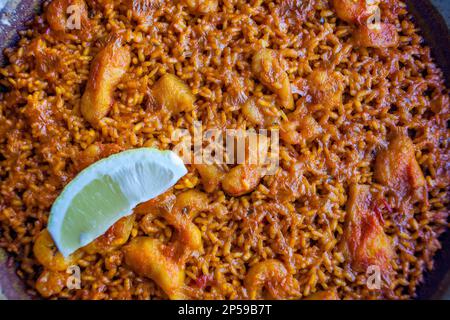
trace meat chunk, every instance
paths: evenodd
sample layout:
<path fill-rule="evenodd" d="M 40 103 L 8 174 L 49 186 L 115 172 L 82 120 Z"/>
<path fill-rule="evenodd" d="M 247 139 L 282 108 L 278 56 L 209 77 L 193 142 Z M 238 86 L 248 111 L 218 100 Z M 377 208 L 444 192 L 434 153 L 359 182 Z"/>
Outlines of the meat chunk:
<path fill-rule="evenodd" d="M 380 23 L 373 25 L 364 25 L 357 28 L 353 33 L 353 40 L 356 46 L 362 47 L 383 48 L 395 47 L 398 46 L 399 40 L 398 33 L 395 26 L 391 24 L 385 23 Z"/>
<path fill-rule="evenodd" d="M 410 138 L 404 135 L 396 135 L 389 144 L 388 148 L 379 152 L 375 162 L 374 177 L 379 183 L 384 185 L 395 191 L 400 198 L 408 194 L 414 194 L 420 197 L 420 195 L 426 185 L 426 181 L 419 165 L 416 159 L 415 154 L 414 146 Z"/>
<path fill-rule="evenodd" d="M 390 239 L 385 233 L 383 227 L 383 223 L 378 215 L 376 215 L 372 207 L 372 198 L 369 185 L 363 185 L 353 184 L 350 188 L 350 192 L 346 210 L 347 212 L 344 233 L 341 246 L 346 259 L 350 261 L 354 270 L 360 272 L 366 272 L 368 267 L 372 265 L 378 266 L 384 274 L 388 275 L 391 270 L 390 261 L 393 257 L 394 253 Z"/>
<path fill-rule="evenodd" d="M 183 112 L 193 111 L 195 98 L 191 90 L 183 81 L 173 74 L 165 74 L 153 85 L 152 92 L 153 96 L 158 107 L 174 115 Z"/>
<path fill-rule="evenodd" d="M 359 0 L 332 0 L 332 3 L 338 17 L 342 20 L 352 24 L 361 24 L 365 22 L 375 11 L 378 7 L 379 1 Z"/>
<path fill-rule="evenodd" d="M 316 69 L 307 77 L 307 81 L 309 88 L 309 93 L 312 98 L 312 103 L 316 104 L 320 104 L 326 107 L 331 107 L 342 104 L 343 84 L 343 77 L 339 72 L 322 69 Z"/>
<path fill-rule="evenodd" d="M 252 60 L 252 71 L 258 80 L 278 96 L 280 104 L 287 109 L 294 109 L 294 103 L 291 88 L 291 86 L 288 75 L 283 68 L 281 59 L 278 53 L 274 50 L 262 48 L 255 53 Z"/>
<path fill-rule="evenodd" d="M 113 100 L 113 94 L 116 87 L 119 83 L 123 76 L 127 71 L 131 60 L 131 56 L 129 48 L 121 45 L 120 40 L 114 40 L 107 44 L 96 56 L 92 63 L 86 88 L 81 100 L 81 112 L 84 117 L 92 126 L 96 126 L 101 119 L 109 113 Z"/>

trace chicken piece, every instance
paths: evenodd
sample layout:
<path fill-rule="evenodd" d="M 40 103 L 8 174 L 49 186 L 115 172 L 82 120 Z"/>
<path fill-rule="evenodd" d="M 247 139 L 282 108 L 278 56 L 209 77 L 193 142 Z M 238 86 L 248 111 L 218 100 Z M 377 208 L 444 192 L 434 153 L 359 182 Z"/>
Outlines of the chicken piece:
<path fill-rule="evenodd" d="M 224 176 L 224 172 L 216 165 L 197 164 L 199 165 L 194 165 L 200 175 L 203 187 L 206 192 L 211 193 L 217 190 Z"/>
<path fill-rule="evenodd" d="M 265 114 L 261 107 L 256 103 L 255 99 L 248 99 L 242 106 L 241 110 L 243 114 L 247 121 L 254 125 L 258 125 L 262 127 L 266 127 L 271 125 L 276 122 L 277 118 L 276 116 L 269 115 Z"/>
<path fill-rule="evenodd" d="M 379 152 L 375 162 L 374 177 L 379 183 L 384 185 L 395 191 L 400 198 L 412 193 L 420 198 L 426 186 L 426 181 L 419 165 L 416 159 L 415 154 L 414 146 L 410 138 L 404 135 L 396 135 L 389 144 L 388 148 Z"/>
<path fill-rule="evenodd" d="M 88 31 L 90 28 L 87 6 L 84 0 L 53 0 L 46 6 L 44 15 L 51 29 L 51 30 L 62 33 L 72 30 Z M 80 35 L 89 36 L 89 33 L 81 32 Z"/>
<path fill-rule="evenodd" d="M 50 234 L 46 228 L 39 233 L 34 243 L 33 250 L 34 255 L 39 262 L 46 268 L 52 271 L 65 271 L 69 266 L 73 264 L 79 259 L 81 255 L 80 251 L 77 251 L 71 255 L 66 258 L 59 252 Z"/>
<path fill-rule="evenodd" d="M 260 82 L 266 86 L 277 95 L 280 103 L 283 107 L 290 110 L 294 108 L 294 102 L 291 89 L 291 86 L 288 75 L 283 68 L 281 59 L 276 51 L 263 48 L 258 51 L 253 55 L 252 64 L 252 72 Z"/>
<path fill-rule="evenodd" d="M 181 80 L 176 76 L 172 74 L 164 74 L 154 85 L 152 89 L 152 94 L 155 101 L 159 108 L 165 110 L 171 114 L 175 115 L 182 112 L 189 112 L 193 110 L 195 98 L 190 88 Z"/>
<path fill-rule="evenodd" d="M 197 14 L 204 14 L 208 13 L 217 12 L 218 10 L 218 0 L 181 0 L 182 4 L 188 7 L 191 12 Z"/>
<path fill-rule="evenodd" d="M 36 282 L 35 287 L 42 297 L 48 298 L 61 292 L 65 288 L 68 276 L 65 272 L 52 271 L 48 270 L 44 270 L 40 275 Z"/>
<path fill-rule="evenodd" d="M 379 1 L 373 0 L 332 0 L 332 3 L 338 17 L 342 20 L 352 24 L 361 24 L 365 23 L 370 16 L 373 15 L 378 8 Z"/>
<path fill-rule="evenodd" d="M 335 290 L 328 290 L 326 291 L 320 291 L 310 295 L 305 298 L 304 300 L 341 300 Z"/>
<path fill-rule="evenodd" d="M 293 296 L 297 294 L 299 289 L 298 281 L 290 274 L 281 262 L 275 259 L 272 259 L 260 262 L 251 267 L 244 279 L 244 285 L 247 291 L 249 299 L 258 299 L 265 287 L 268 297 L 263 297 L 263 298 L 276 299 L 285 299 Z"/>
<path fill-rule="evenodd" d="M 380 217 L 376 215 L 372 207 L 372 198 L 369 185 L 362 185 L 354 184 L 350 187 L 349 198 L 347 204 L 347 212 L 343 239 L 340 245 L 345 257 L 351 262 L 354 270 L 360 272 L 366 272 L 368 267 L 372 265 L 378 266 L 387 275 L 391 272 L 390 262 L 393 258 L 394 253 L 390 239 L 385 233 L 383 227 Z"/>
<path fill-rule="evenodd" d="M 107 230 L 106 233 L 99 237 L 89 244 L 82 249 L 89 254 L 102 253 L 106 253 L 112 250 L 125 244 L 128 240 L 132 231 L 135 218 L 133 214 L 120 219 Z"/>
<path fill-rule="evenodd" d="M 397 47 L 399 42 L 399 38 L 398 33 L 395 26 L 391 24 L 385 23 L 380 23 L 375 25 L 371 26 L 364 25 L 357 28 L 353 33 L 353 39 L 355 46 L 360 47 L 385 48 L 393 47 Z"/>
<path fill-rule="evenodd" d="M 184 264 L 175 261 L 166 253 L 170 252 L 170 248 L 164 244 L 159 240 L 146 237 L 138 237 L 131 240 L 130 243 L 123 248 L 125 262 L 133 271 L 142 276 L 150 278 L 156 282 L 172 300 L 185 299 L 183 292 L 184 281 L 185 277 Z"/>
<path fill-rule="evenodd" d="M 303 142 L 309 142 L 315 139 L 323 132 L 322 128 L 312 116 L 306 116 L 299 119 L 291 119 L 282 123 L 280 133 L 280 138 L 285 142 L 289 144 L 295 145 L 300 144 Z"/>
<path fill-rule="evenodd" d="M 342 104 L 343 87 L 343 77 L 339 72 L 321 69 L 315 69 L 307 78 L 307 82 L 309 87 L 309 91 L 308 91 L 312 98 L 312 103 L 316 104 L 320 104 L 326 107 L 333 107 Z"/>
<path fill-rule="evenodd" d="M 121 45 L 120 40 L 114 40 L 106 45 L 96 56 L 92 63 L 85 91 L 81 100 L 81 112 L 84 117 L 91 125 L 95 127 L 101 119 L 109 113 L 113 100 L 113 95 L 115 87 L 117 86 L 128 69 L 131 59 L 130 49 Z"/>

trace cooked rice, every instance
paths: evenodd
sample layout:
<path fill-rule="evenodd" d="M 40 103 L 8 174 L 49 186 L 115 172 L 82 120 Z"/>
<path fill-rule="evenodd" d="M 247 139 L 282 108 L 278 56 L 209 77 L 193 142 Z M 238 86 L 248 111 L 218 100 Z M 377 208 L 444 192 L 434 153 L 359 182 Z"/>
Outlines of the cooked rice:
<path fill-rule="evenodd" d="M 193 299 L 240 299 L 248 297 L 243 282 L 248 269 L 257 262 L 272 258 L 280 259 L 299 282 L 300 290 L 293 298 L 302 298 L 318 291 L 335 288 L 340 298 L 361 299 L 381 298 L 405 299 L 414 297 L 425 271 L 433 268 L 433 256 L 440 247 L 438 237 L 448 228 L 449 182 L 449 102 L 441 71 L 435 65 L 404 4 L 400 3 L 397 13 L 386 17 L 401 31 L 399 48 L 369 49 L 352 47 L 350 26 L 339 20 L 327 1 L 319 0 L 301 2 L 285 0 L 269 1 L 220 0 L 219 12 L 205 15 L 191 15 L 182 5 L 169 1 L 154 11 L 154 24 L 150 26 L 137 25 L 125 3 L 117 0 L 108 5 L 88 1 L 94 41 L 85 43 L 76 35 L 66 40 L 53 36 L 43 16 L 37 16 L 29 29 L 23 32 L 17 47 L 5 51 L 10 63 L 0 70 L 0 84 L 7 89 L 0 97 L 0 246 L 9 252 L 17 263 L 17 273 L 26 284 L 31 295 L 38 295 L 34 285 L 43 269 L 32 253 L 33 242 L 39 232 L 46 227 L 50 207 L 63 188 L 79 172 L 74 164 L 81 151 L 96 143 L 114 143 L 126 149 L 148 146 L 164 149 L 173 148 L 172 132 L 180 127 L 192 130 L 193 121 L 201 120 L 205 128 L 251 128 L 240 112 L 239 97 L 270 95 L 251 75 L 250 66 L 254 49 L 262 46 L 280 50 L 286 62 L 290 81 L 295 89 L 317 67 L 330 67 L 344 75 L 344 104 L 331 108 L 313 108 L 301 92 L 293 91 L 297 107 L 304 107 L 326 130 L 314 141 L 296 146 L 280 143 L 281 170 L 289 168 L 296 161 L 304 161 L 302 197 L 274 209 L 270 189 L 276 176 L 266 176 L 254 192 L 241 197 L 228 197 L 220 189 L 208 195 L 212 205 L 223 210 L 202 212 L 194 221 L 202 232 L 204 253 L 187 259 L 185 282 Z M 416 147 L 416 157 L 428 182 L 428 204 L 421 200 L 413 204 L 409 221 L 398 221 L 403 217 L 383 210 L 386 232 L 395 245 L 394 274 L 389 288 L 384 291 L 367 289 L 365 274 L 354 272 L 339 250 L 338 244 L 343 231 L 348 188 L 351 183 L 372 184 L 373 188 L 385 192 L 385 188 L 372 180 L 376 152 L 386 146 L 389 134 L 396 128 L 409 133 Z M 123 254 L 119 248 L 109 253 L 86 255 L 77 263 L 82 269 L 82 290 L 64 289 L 52 298 L 83 299 L 166 299 L 166 295 L 152 280 L 136 275 L 123 263 Z M 80 112 L 80 101 L 89 73 L 90 62 L 111 34 L 121 32 L 132 51 L 132 64 L 115 91 L 113 109 L 96 130 L 84 120 Z M 165 73 L 176 74 L 188 84 L 196 96 L 196 111 L 164 119 L 155 118 L 146 102 L 147 89 Z M 143 234 L 169 243 L 173 230 L 162 217 L 148 221 L 137 215 L 132 238 Z M 196 170 L 189 165 L 190 172 L 174 188 L 175 194 L 193 188 L 202 190 L 201 181 Z M 205 288 L 194 285 L 203 274 L 211 278 Z M 391 194 L 385 193 L 388 204 L 396 203 Z M 292 9 L 297 20 L 286 20 Z M 37 54 L 37 47 L 44 48 L 45 56 Z"/>

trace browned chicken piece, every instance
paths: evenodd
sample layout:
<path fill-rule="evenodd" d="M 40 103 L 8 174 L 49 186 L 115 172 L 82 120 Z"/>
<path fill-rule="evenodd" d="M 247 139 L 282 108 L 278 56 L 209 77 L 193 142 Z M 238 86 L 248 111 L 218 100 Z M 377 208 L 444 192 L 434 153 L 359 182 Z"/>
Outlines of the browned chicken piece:
<path fill-rule="evenodd" d="M 374 265 L 380 267 L 381 271 L 387 275 L 392 271 L 390 261 L 392 260 L 394 253 L 390 239 L 384 232 L 382 219 L 373 210 L 372 198 L 369 185 L 363 185 L 353 184 L 350 188 L 346 211 L 347 211 L 345 226 L 342 242 L 340 246 L 347 260 L 351 261 L 352 266 L 355 271 L 362 272 L 366 272 L 368 267 Z"/>
<path fill-rule="evenodd" d="M 385 23 L 381 23 L 374 25 L 370 26 L 366 25 L 360 26 L 353 32 L 353 40 L 356 46 L 362 47 L 383 48 L 395 47 L 398 46 L 399 38 L 397 30 L 395 26 L 391 24 Z"/>
<path fill-rule="evenodd" d="M 173 74 L 164 74 L 154 85 L 152 89 L 152 94 L 159 109 L 162 109 L 174 115 L 183 112 L 189 112 L 193 110 L 195 98 L 190 88 L 183 81 Z"/>
<path fill-rule="evenodd" d="M 312 98 L 312 103 L 316 104 L 320 104 L 326 107 L 331 107 L 342 104 L 343 87 L 343 77 L 339 72 L 322 69 L 315 69 L 307 78 L 307 82 L 309 87 L 309 91 L 308 91 Z"/>
<path fill-rule="evenodd" d="M 217 190 L 223 178 L 225 173 L 216 165 L 199 164 L 194 166 L 200 175 L 203 188 L 206 192 L 211 193 Z"/>
<path fill-rule="evenodd" d="M 335 290 L 328 290 L 326 291 L 320 291 L 310 295 L 305 298 L 305 300 L 341 300 Z"/>
<path fill-rule="evenodd" d="M 215 12 L 218 10 L 218 0 L 180 0 L 180 1 L 183 5 L 187 6 L 192 13 L 201 14 L 203 14 Z"/>
<path fill-rule="evenodd" d="M 261 106 L 260 107 L 254 99 L 248 99 L 242 106 L 241 111 L 247 121 L 254 125 L 258 125 L 264 127 L 269 126 L 276 122 L 277 118 L 276 116 L 265 114 Z"/>
<path fill-rule="evenodd" d="M 119 247 L 125 244 L 128 240 L 130 236 L 133 227 L 134 219 L 135 221 L 134 215 L 130 215 L 120 219 L 107 230 L 106 233 L 99 237 L 89 244 L 82 249 L 89 254 L 102 253 L 106 253 Z"/>
<path fill-rule="evenodd" d="M 352 24 L 361 24 L 365 23 L 368 18 L 375 13 L 375 11 L 380 1 L 361 0 L 332 0 L 332 3 L 337 15 L 340 19 Z"/>
<path fill-rule="evenodd" d="M 424 176 L 415 156 L 414 146 L 410 138 L 404 135 L 397 135 L 389 144 L 388 148 L 379 152 L 376 158 L 375 164 L 374 175 L 375 179 L 380 183 L 388 187 L 396 192 L 398 196 L 402 197 L 408 194 L 414 194 L 420 197 L 423 193 L 426 183 Z"/>
<path fill-rule="evenodd" d="M 90 27 L 87 8 L 86 4 L 84 0 L 52 0 L 45 9 L 45 17 L 52 31 L 65 32 L 69 30 L 85 30 Z M 79 23 L 81 25 L 77 25 L 78 22 L 75 18 L 78 13 L 80 18 Z"/>
<path fill-rule="evenodd" d="M 280 138 L 285 142 L 293 145 L 300 144 L 303 142 L 309 142 L 317 138 L 322 132 L 322 128 L 312 116 L 305 116 L 298 119 L 291 119 L 282 123 L 280 133 Z"/>
<path fill-rule="evenodd" d="M 128 69 L 131 60 L 131 56 L 129 48 L 121 45 L 120 40 L 114 40 L 106 45 L 96 56 L 92 63 L 86 88 L 81 100 L 81 112 L 84 117 L 92 126 L 96 126 L 101 119 L 109 113 L 113 100 L 113 94 L 116 87 Z"/>
<path fill-rule="evenodd" d="M 278 96 L 279 101 L 284 108 L 289 109 L 294 109 L 294 102 L 291 89 L 291 86 L 288 75 L 282 66 L 281 58 L 277 52 L 278 51 L 263 48 L 255 53 L 252 60 L 252 71 L 258 80 Z"/>
<path fill-rule="evenodd" d="M 298 293 L 299 287 L 298 281 L 290 274 L 288 272 L 283 263 L 275 259 L 270 259 L 256 264 L 251 267 L 244 279 L 244 285 L 247 290 L 248 298 L 253 300 L 261 298 L 278 299 L 286 299 Z M 265 288 L 266 296 L 261 297 L 261 294 L 264 290 Z"/>
<path fill-rule="evenodd" d="M 52 271 L 48 270 L 44 270 L 40 275 L 36 282 L 36 289 L 44 298 L 48 298 L 61 292 L 66 286 L 68 276 L 65 272 Z"/>
<path fill-rule="evenodd" d="M 116 144 L 110 144 L 96 143 L 91 145 L 87 148 L 77 154 L 76 158 L 73 159 L 75 166 L 75 171 L 78 172 L 84 169 L 97 161 L 119 152 L 123 150 L 123 148 Z"/>

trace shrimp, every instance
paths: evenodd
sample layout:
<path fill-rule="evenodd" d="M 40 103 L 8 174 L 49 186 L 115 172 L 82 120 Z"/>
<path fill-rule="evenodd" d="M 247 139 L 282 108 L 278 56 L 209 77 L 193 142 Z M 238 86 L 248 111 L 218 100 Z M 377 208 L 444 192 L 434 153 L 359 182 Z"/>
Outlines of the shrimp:
<path fill-rule="evenodd" d="M 278 260 L 272 259 L 261 262 L 260 262 L 251 267 L 244 279 L 244 285 L 247 291 L 249 299 L 257 299 L 260 295 L 263 288 L 265 288 L 269 296 L 268 298 L 275 299 L 284 299 L 294 295 L 297 295 L 299 290 L 299 282 L 290 274 L 288 272 L 284 265 Z"/>
<path fill-rule="evenodd" d="M 353 41 L 355 45 L 361 47 L 384 48 L 394 47 L 398 46 L 399 40 L 398 33 L 395 26 L 391 24 L 387 23 L 379 23 L 378 25 L 370 26 L 364 25 L 357 28 L 353 33 Z"/>
<path fill-rule="evenodd" d="M 347 212 L 343 239 L 340 245 L 345 257 L 351 262 L 354 270 L 360 272 L 366 272 L 368 267 L 372 265 L 377 265 L 385 274 L 389 274 L 391 270 L 390 261 L 393 259 L 394 253 L 390 239 L 385 233 L 383 227 L 382 222 L 376 215 L 372 208 L 372 198 L 369 185 L 363 185 L 353 184 L 350 188 L 349 198 L 347 204 Z"/>
<path fill-rule="evenodd" d="M 271 125 L 277 121 L 277 117 L 272 115 L 265 114 L 263 108 L 256 103 L 255 99 L 248 99 L 242 106 L 241 110 L 243 114 L 247 121 L 254 125 L 258 125 L 264 127 Z"/>
<path fill-rule="evenodd" d="M 332 3 L 337 15 L 340 19 L 352 24 L 361 24 L 367 21 L 367 19 L 375 13 L 375 10 L 377 10 L 379 1 L 357 0 L 332 0 Z"/>
<path fill-rule="evenodd" d="M 263 48 L 258 51 L 253 55 L 252 64 L 252 72 L 260 82 L 269 88 L 269 89 L 277 95 L 282 106 L 290 110 L 294 108 L 294 102 L 290 83 L 288 75 L 283 68 L 281 59 L 276 51 Z"/>
<path fill-rule="evenodd" d="M 46 228 L 39 233 L 34 243 L 33 250 L 34 255 L 39 262 L 46 268 L 52 271 L 65 271 L 72 264 L 76 262 L 81 256 L 81 252 L 77 251 L 68 257 L 66 258 L 59 252 L 50 234 Z"/>
<path fill-rule="evenodd" d="M 183 81 L 173 74 L 165 74 L 152 86 L 152 94 L 155 101 L 159 108 L 164 110 L 174 115 L 183 112 L 189 112 L 193 110 L 195 106 L 194 105 L 195 97 L 190 89 Z"/>
<path fill-rule="evenodd" d="M 305 298 L 305 300 L 340 300 L 338 295 L 335 290 L 329 290 L 325 291 L 320 291 L 310 295 Z"/>
<path fill-rule="evenodd" d="M 193 13 L 199 14 L 203 14 L 215 12 L 218 10 L 218 0 L 181 0 L 181 3 L 189 8 L 189 10 Z"/>
<path fill-rule="evenodd" d="M 253 191 L 258 185 L 262 176 L 260 168 L 258 165 L 252 165 L 240 164 L 230 170 L 224 177 L 222 184 L 222 188 L 228 195 L 236 197 L 241 196 L 248 193 Z"/>
<path fill-rule="evenodd" d="M 211 193 L 217 190 L 224 176 L 224 172 L 216 165 L 199 164 L 194 166 L 200 175 L 203 187 L 206 192 Z"/>
<path fill-rule="evenodd" d="M 35 287 L 38 292 L 45 298 L 55 295 L 61 292 L 65 288 L 68 276 L 65 272 L 54 271 L 48 270 L 44 270 L 40 275 L 36 282 Z"/>
<path fill-rule="evenodd" d="M 125 246 L 123 250 L 126 264 L 135 272 L 140 275 L 147 277 L 155 281 L 164 291 L 168 295 L 170 299 L 176 300 L 181 299 L 185 299 L 182 289 L 184 285 L 185 274 L 184 269 L 184 265 L 173 260 L 170 255 L 170 247 L 163 244 L 160 240 L 147 237 L 136 237 L 130 241 L 130 243 Z"/>
<path fill-rule="evenodd" d="M 124 254 L 126 264 L 135 272 L 140 275 L 153 279 L 166 293 L 170 299 L 185 299 L 184 289 L 185 267 L 186 260 L 193 254 L 203 251 L 203 247 L 201 233 L 197 226 L 191 220 L 192 218 L 187 215 L 188 210 L 195 211 L 200 210 L 205 207 L 201 202 L 201 195 L 193 193 L 194 190 L 179 194 L 172 208 L 165 206 L 159 207 L 160 212 L 169 224 L 173 226 L 176 231 L 174 237 L 168 245 L 157 239 L 153 239 L 149 237 L 138 237 L 131 240 L 122 250 Z"/>
<path fill-rule="evenodd" d="M 402 135 L 398 135 L 392 139 L 387 149 L 380 151 L 376 158 L 374 173 L 374 178 L 380 183 L 395 191 L 401 198 L 411 192 L 420 198 L 426 187 L 426 181 L 415 156 L 414 144 L 408 136 Z"/>
<path fill-rule="evenodd" d="M 322 128 L 312 116 L 306 116 L 299 119 L 291 119 L 282 123 L 280 133 L 280 138 L 284 141 L 289 144 L 295 145 L 300 144 L 303 142 L 309 142 L 317 138 L 322 132 Z"/>
<path fill-rule="evenodd" d="M 63 34 L 67 32 L 72 22 L 70 19 L 67 18 L 68 13 L 74 10 L 73 12 L 80 16 L 80 26 L 74 25 L 73 28 L 84 32 L 79 33 L 83 39 L 87 39 L 91 36 L 89 32 L 90 26 L 87 7 L 85 1 L 81 0 L 52 0 L 45 9 L 44 15 L 51 29 L 52 30 L 58 33 Z M 78 23 L 74 19 L 73 23 Z"/>
<path fill-rule="evenodd" d="M 309 91 L 308 91 L 312 98 L 312 103 L 316 104 L 320 104 L 326 107 L 333 107 L 342 103 L 342 98 L 344 86 L 343 85 L 343 78 L 342 74 L 336 71 L 332 71 L 325 69 L 315 69 L 307 78 L 307 82 L 309 87 Z"/>
<path fill-rule="evenodd" d="M 91 125 L 95 127 L 101 119 L 105 117 L 109 112 L 113 101 L 113 96 L 114 90 L 128 69 L 131 59 L 131 54 L 129 48 L 121 45 L 120 40 L 117 39 L 107 44 L 96 56 L 92 63 L 85 91 L 81 100 L 81 112 L 83 116 Z"/>
<path fill-rule="evenodd" d="M 125 244 L 128 240 L 130 236 L 133 227 L 134 219 L 135 221 L 134 215 L 130 215 L 120 219 L 106 231 L 106 233 L 99 237 L 89 244 L 82 249 L 89 254 L 100 253 L 105 253 L 110 251 Z"/>

